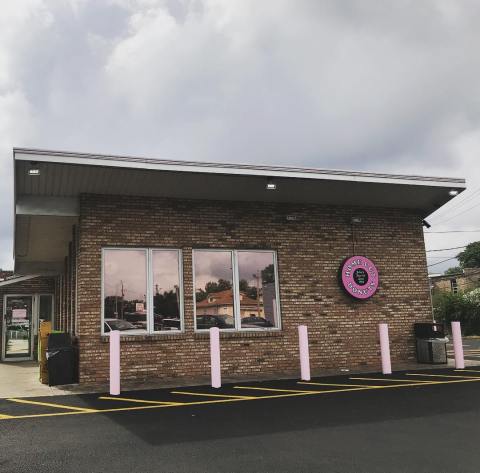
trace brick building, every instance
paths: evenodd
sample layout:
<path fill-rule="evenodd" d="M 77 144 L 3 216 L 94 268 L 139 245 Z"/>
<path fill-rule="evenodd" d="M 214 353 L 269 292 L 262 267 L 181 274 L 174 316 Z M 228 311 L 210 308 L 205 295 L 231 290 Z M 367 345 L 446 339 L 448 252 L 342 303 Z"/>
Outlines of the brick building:
<path fill-rule="evenodd" d="M 15 179 L 15 274 L 55 273 L 55 326 L 78 338 L 81 383 L 99 383 L 108 381 L 108 334 L 111 329 L 121 330 L 122 379 L 138 380 L 206 378 L 209 373 L 209 327 L 220 327 L 222 371 L 232 378 L 295 374 L 298 370 L 297 326 L 308 325 L 312 370 L 379 367 L 378 322 L 389 322 L 393 362 L 414 361 L 413 322 L 432 320 L 422 225 L 422 220 L 466 187 L 463 179 L 456 179 L 264 166 L 185 162 L 21 149 L 14 150 Z M 353 296 L 347 293 L 339 274 L 343 261 L 355 255 L 352 272 Z M 365 256 L 370 263 L 356 269 Z M 378 278 L 378 290 L 371 289 Z"/>
<path fill-rule="evenodd" d="M 432 295 L 444 292 L 450 292 L 455 294 L 459 292 L 467 292 L 476 288 L 480 287 L 480 268 L 465 268 L 465 269 L 455 274 L 441 275 L 429 275 L 431 286 Z"/>

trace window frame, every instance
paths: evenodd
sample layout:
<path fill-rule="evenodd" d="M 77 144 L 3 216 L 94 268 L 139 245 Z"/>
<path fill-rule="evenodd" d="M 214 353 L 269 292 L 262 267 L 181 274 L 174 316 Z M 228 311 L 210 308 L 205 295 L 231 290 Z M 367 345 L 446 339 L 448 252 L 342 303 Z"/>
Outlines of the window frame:
<path fill-rule="evenodd" d="M 177 334 L 184 333 L 185 329 L 184 322 L 184 301 L 183 278 L 183 254 L 181 249 L 164 247 L 159 248 L 153 247 L 101 247 L 101 336 L 109 336 L 110 332 L 104 332 L 105 316 L 105 291 L 104 287 L 105 279 L 105 253 L 108 251 L 142 251 L 145 253 L 146 289 L 146 297 L 147 311 L 146 316 L 147 326 L 147 330 L 138 330 L 125 333 L 120 332 L 120 336 L 149 336 L 161 334 Z M 180 330 L 170 330 L 154 331 L 154 324 L 153 289 L 153 265 L 152 256 L 154 251 L 176 251 L 178 258 L 179 294 L 180 300 Z"/>
<path fill-rule="evenodd" d="M 235 327 L 230 329 L 218 329 L 222 332 L 228 333 L 231 332 L 257 332 L 278 331 L 282 331 L 282 323 L 280 301 L 280 291 L 278 273 L 278 266 L 277 251 L 269 249 L 250 249 L 246 248 L 242 249 L 220 248 L 194 248 L 192 251 L 192 267 L 193 289 L 193 314 L 194 332 L 199 333 L 207 333 L 210 329 L 197 329 L 196 301 L 195 252 L 230 252 L 232 263 L 232 284 Z M 241 328 L 241 322 L 240 299 L 238 254 L 243 252 L 252 253 L 269 253 L 273 255 L 273 259 L 275 280 L 275 291 L 276 297 L 275 306 L 277 314 L 277 326 L 261 328 Z"/>

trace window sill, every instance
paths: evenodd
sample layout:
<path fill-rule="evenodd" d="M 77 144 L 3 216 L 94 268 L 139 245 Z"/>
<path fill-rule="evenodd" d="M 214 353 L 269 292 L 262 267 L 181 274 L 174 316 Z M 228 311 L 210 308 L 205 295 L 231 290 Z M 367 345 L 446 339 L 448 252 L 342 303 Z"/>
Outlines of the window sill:
<path fill-rule="evenodd" d="M 250 331 L 220 331 L 220 339 L 239 338 L 243 339 L 248 338 L 258 338 L 279 337 L 283 337 L 285 333 L 280 330 L 275 330 L 261 331 L 254 330 Z M 211 334 L 207 331 L 205 332 L 194 332 L 194 339 L 209 339 Z"/>
<path fill-rule="evenodd" d="M 146 334 L 142 334 L 120 335 L 120 342 L 135 342 L 144 341 L 167 340 L 172 340 L 170 339 L 178 340 L 182 340 L 186 338 L 186 334 L 183 332 L 177 332 L 173 333 L 164 333 Z M 100 338 L 102 342 L 108 343 L 111 338 L 107 335 L 101 335 Z"/>

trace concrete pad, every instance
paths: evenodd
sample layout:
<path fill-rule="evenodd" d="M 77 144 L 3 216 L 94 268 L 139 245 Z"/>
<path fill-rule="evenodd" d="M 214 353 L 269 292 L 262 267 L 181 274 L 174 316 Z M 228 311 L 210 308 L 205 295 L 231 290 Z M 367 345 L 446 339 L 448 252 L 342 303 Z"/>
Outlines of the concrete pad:
<path fill-rule="evenodd" d="M 39 378 L 39 367 L 37 362 L 28 361 L 24 362 L 8 362 L 0 363 L 0 398 L 17 397 L 42 396 L 67 394 L 68 391 L 40 383 Z"/>

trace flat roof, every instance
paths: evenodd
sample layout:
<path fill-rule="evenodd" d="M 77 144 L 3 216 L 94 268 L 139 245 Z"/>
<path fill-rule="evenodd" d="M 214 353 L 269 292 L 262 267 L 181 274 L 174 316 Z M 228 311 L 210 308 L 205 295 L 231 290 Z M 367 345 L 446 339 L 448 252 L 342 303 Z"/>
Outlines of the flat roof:
<path fill-rule="evenodd" d="M 284 166 L 187 161 L 23 148 L 13 148 L 15 213 L 15 270 L 19 271 L 19 265 L 36 272 L 54 269 L 45 263 L 54 259 L 58 264 L 71 236 L 69 229 L 79 216 L 78 198 L 83 193 L 97 194 L 150 196 L 189 199 L 272 202 L 293 204 L 306 203 L 325 205 L 406 209 L 418 212 L 420 218 L 424 218 L 452 199 L 450 191 L 454 190 L 460 193 L 466 188 L 465 180 L 460 178 L 379 173 Z M 266 184 L 271 181 L 276 185 L 276 190 L 266 190 Z M 39 169 L 37 176 L 29 173 L 31 168 Z"/>

